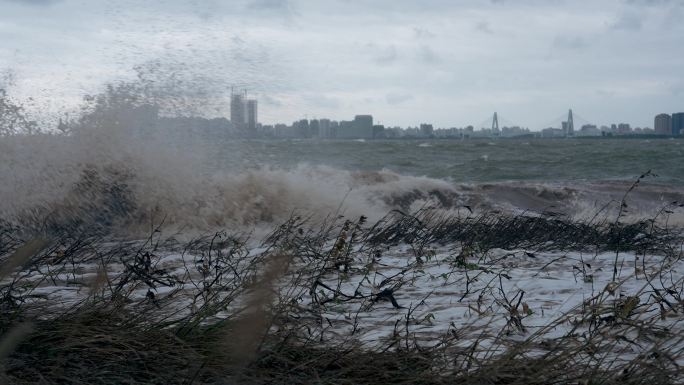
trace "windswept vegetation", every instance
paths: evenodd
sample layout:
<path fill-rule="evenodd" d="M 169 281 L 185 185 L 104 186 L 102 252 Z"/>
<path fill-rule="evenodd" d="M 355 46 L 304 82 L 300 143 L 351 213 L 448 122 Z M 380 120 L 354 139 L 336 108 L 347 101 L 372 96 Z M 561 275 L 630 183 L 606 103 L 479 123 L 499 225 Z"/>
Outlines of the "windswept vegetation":
<path fill-rule="evenodd" d="M 377 223 L 333 217 L 322 223 L 295 215 L 258 243 L 247 234 L 211 233 L 186 242 L 165 233 L 163 223 L 152 226 L 148 240 L 126 241 L 77 230 L 36 232 L 34 228 L 2 223 L 0 238 L 2 261 L 0 348 L 5 383 L 119 384 L 124 383 L 296 383 L 439 384 L 454 383 L 519 384 L 580 383 L 585 384 L 682 383 L 681 367 L 684 362 L 682 233 L 653 220 L 624 224 L 618 221 L 578 222 L 556 215 L 442 214 L 426 208 L 412 214 L 393 212 Z M 507 283 L 523 277 L 527 282 L 571 273 L 584 296 L 574 305 L 548 317 L 525 289 Z M 451 321 L 442 319 L 450 311 L 455 311 Z M 662 214 L 679 207 L 673 202 Z"/>

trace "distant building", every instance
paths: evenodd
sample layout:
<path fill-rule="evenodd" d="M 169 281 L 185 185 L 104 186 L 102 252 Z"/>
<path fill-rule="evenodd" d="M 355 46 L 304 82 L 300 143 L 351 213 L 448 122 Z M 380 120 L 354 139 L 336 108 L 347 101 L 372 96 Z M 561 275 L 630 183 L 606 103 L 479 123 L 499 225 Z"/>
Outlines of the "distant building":
<path fill-rule="evenodd" d="M 301 120 L 293 123 L 294 135 L 295 137 L 300 138 L 309 138 L 310 136 L 310 129 L 309 122 L 306 118 Z"/>
<path fill-rule="evenodd" d="M 359 138 L 364 138 L 373 139 L 373 117 L 370 115 L 356 115 L 354 121 L 354 128 L 357 133 Z"/>
<path fill-rule="evenodd" d="M 318 123 L 318 137 L 322 139 L 330 139 L 334 137 L 331 134 L 331 123 L 330 119 L 320 119 Z"/>
<path fill-rule="evenodd" d="M 320 127 L 320 123 L 318 119 L 313 119 L 309 121 L 309 137 L 315 138 L 319 137 Z"/>
<path fill-rule="evenodd" d="M 656 116 L 654 122 L 655 133 L 659 135 L 672 135 L 672 117 L 668 114 L 662 113 L 657 115 Z"/>
<path fill-rule="evenodd" d="M 424 123 L 420 125 L 420 132 L 422 136 L 427 137 L 431 137 L 433 134 L 434 129 L 432 124 L 426 124 Z"/>
<path fill-rule="evenodd" d="M 336 138 L 343 139 L 351 139 L 356 138 L 354 131 L 353 122 L 351 121 L 341 121 L 340 120 Z"/>
<path fill-rule="evenodd" d="M 529 129 L 525 128 L 522 128 L 518 126 L 511 126 L 513 127 L 504 126 L 501 130 L 501 136 L 506 137 L 514 137 L 518 136 L 529 135 Z"/>
<path fill-rule="evenodd" d="M 234 128 L 239 131 L 243 129 L 245 125 L 246 121 L 245 116 L 245 107 L 243 95 L 239 93 L 232 93 L 231 96 L 231 116 L 230 120 Z"/>
<path fill-rule="evenodd" d="M 261 137 L 266 137 L 270 138 L 274 137 L 275 133 L 275 127 L 272 125 L 266 125 L 258 124 L 257 127 L 257 134 Z"/>
<path fill-rule="evenodd" d="M 293 136 L 293 133 L 291 127 L 289 127 L 285 124 L 279 123 L 280 124 L 275 124 L 274 129 L 274 133 L 275 137 L 281 138 L 285 138 Z"/>
<path fill-rule="evenodd" d="M 373 137 L 374 139 L 381 138 L 385 138 L 385 129 L 384 125 L 374 125 L 373 128 Z"/>
<path fill-rule="evenodd" d="M 335 121 L 331 121 L 330 124 L 330 138 L 337 138 L 337 135 L 339 127 L 339 122 Z"/>
<path fill-rule="evenodd" d="M 632 132 L 630 125 L 627 123 L 620 123 L 619 125 L 618 123 L 617 129 L 618 133 L 623 134 L 628 134 Z"/>
<path fill-rule="evenodd" d="M 356 115 L 353 121 L 342 121 L 337 131 L 337 138 L 344 139 L 373 139 L 373 119 L 371 115 Z"/>
<path fill-rule="evenodd" d="M 258 117 L 257 115 L 258 111 L 257 104 L 257 100 L 252 99 L 246 101 L 246 128 L 250 134 L 256 134 L 256 130 L 258 122 Z"/>
<path fill-rule="evenodd" d="M 562 129 L 550 127 L 548 128 L 542 129 L 541 134 L 541 136 L 545 138 L 564 137 L 566 136 L 566 132 Z"/>
<path fill-rule="evenodd" d="M 601 136 L 602 131 L 595 125 L 587 124 L 586 124 L 582 126 L 577 134 L 579 136 Z"/>
<path fill-rule="evenodd" d="M 676 113 L 672 114 L 672 135 L 680 135 L 684 134 L 684 112 L 678 112 L 680 113 Z"/>
<path fill-rule="evenodd" d="M 258 104 L 256 99 L 246 99 L 246 90 L 242 93 L 231 93 L 231 102 L 230 106 L 231 114 L 231 123 L 235 131 L 243 135 L 254 136 L 258 134 L 257 130 L 258 124 Z"/>

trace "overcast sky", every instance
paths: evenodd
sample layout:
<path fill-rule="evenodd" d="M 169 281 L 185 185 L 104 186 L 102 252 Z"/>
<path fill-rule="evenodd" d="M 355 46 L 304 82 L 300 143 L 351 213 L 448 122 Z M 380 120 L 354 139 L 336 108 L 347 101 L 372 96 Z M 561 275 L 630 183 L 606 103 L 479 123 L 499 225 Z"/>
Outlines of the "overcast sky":
<path fill-rule="evenodd" d="M 77 104 L 84 94 L 97 92 L 106 82 L 132 78 L 140 66 L 156 81 L 173 83 L 203 99 L 209 116 L 229 115 L 228 97 L 230 84 L 248 88 L 260 101 L 260 120 L 266 123 L 316 117 L 351 119 L 354 114 L 371 113 L 382 124 L 403 126 L 429 122 L 441 127 L 481 125 L 497 110 L 504 124 L 516 124 L 536 129 L 555 124 L 572 107 L 577 121 L 604 124 L 622 122 L 651 127 L 655 113 L 684 111 L 684 0 L 498 0 L 494 1 L 420 0 L 176 0 L 154 1 L 44 0 L 0 0 L 0 78 L 18 98 L 34 97 L 34 108 L 52 112 Z"/>

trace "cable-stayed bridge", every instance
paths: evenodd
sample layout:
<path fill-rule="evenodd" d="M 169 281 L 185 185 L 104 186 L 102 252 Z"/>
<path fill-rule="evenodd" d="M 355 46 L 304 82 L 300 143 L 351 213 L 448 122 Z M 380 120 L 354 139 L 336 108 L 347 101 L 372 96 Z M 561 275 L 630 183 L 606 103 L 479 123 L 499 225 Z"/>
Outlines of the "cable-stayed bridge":
<path fill-rule="evenodd" d="M 565 137 L 574 136 L 581 130 L 597 130 L 596 126 L 588 120 L 569 109 L 568 112 L 561 115 L 549 121 L 541 127 L 539 127 L 542 136 Z M 478 125 L 482 132 L 487 132 L 493 136 L 510 136 L 530 134 L 530 131 L 502 117 L 498 112 L 494 112 L 493 115 Z"/>

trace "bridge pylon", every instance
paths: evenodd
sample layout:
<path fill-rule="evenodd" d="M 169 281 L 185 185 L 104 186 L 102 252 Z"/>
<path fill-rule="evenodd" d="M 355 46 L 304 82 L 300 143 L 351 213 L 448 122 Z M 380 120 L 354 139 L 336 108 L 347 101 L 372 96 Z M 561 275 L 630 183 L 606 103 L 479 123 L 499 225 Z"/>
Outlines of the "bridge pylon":
<path fill-rule="evenodd" d="M 492 121 L 492 125 L 491 129 L 492 133 L 497 133 L 501 130 L 499 130 L 499 125 L 497 112 L 494 112 L 493 118 Z"/>
<path fill-rule="evenodd" d="M 568 136 L 573 136 L 574 134 L 574 126 L 573 113 L 572 109 L 569 109 L 567 122 L 566 123 L 566 130 L 565 135 Z"/>

